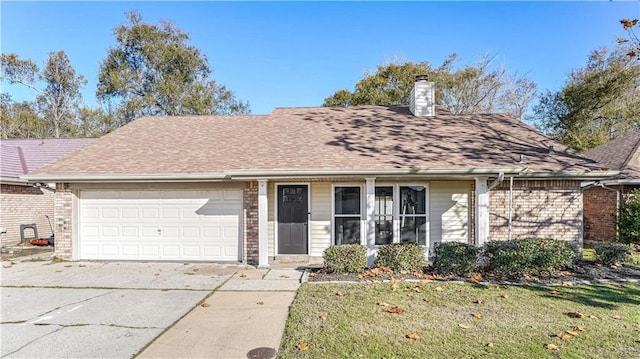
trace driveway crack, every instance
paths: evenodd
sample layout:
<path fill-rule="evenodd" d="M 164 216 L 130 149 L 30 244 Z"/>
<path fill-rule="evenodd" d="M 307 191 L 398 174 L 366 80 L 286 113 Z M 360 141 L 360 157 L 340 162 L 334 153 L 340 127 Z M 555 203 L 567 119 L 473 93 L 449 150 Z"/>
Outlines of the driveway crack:
<path fill-rule="evenodd" d="M 75 302 L 71 302 L 55 308 L 51 309 L 51 310 L 41 314 L 34 318 L 30 320 L 24 321 L 30 324 L 37 324 L 32 321 L 35 321 L 49 314 L 61 309 L 62 308 L 86 302 L 93 299 L 97 298 L 116 292 L 116 290 L 109 290 L 104 293 L 98 294 Z M 82 288 L 80 289 L 84 289 L 86 288 Z"/>
<path fill-rule="evenodd" d="M 55 325 L 59 327 L 59 328 L 40 337 L 35 338 L 31 340 L 19 348 L 11 352 L 2 355 L 2 357 L 7 357 L 18 352 L 34 342 L 42 339 L 46 337 L 63 329 L 63 326 L 57 325 Z"/>

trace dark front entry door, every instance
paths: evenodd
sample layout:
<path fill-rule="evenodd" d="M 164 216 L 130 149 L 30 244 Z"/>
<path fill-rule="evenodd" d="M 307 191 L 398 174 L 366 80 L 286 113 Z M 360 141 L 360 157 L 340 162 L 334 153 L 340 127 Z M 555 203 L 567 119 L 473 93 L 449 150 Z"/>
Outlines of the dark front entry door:
<path fill-rule="evenodd" d="M 277 204 L 278 208 L 278 254 L 308 254 L 308 185 L 282 185 L 278 187 L 278 200 Z"/>

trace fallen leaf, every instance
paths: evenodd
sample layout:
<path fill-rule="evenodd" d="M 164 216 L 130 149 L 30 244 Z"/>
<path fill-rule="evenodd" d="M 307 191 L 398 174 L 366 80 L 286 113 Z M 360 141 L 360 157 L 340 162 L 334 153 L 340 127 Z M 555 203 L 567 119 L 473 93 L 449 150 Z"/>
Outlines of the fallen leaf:
<path fill-rule="evenodd" d="M 546 346 L 544 347 L 549 350 L 557 350 L 555 351 L 559 350 L 559 347 L 557 345 L 549 343 L 549 344 L 544 345 Z"/>
<path fill-rule="evenodd" d="M 468 280 L 472 283 L 477 283 L 481 282 L 483 278 L 482 275 L 478 274 L 474 275 Z"/>
<path fill-rule="evenodd" d="M 557 337 L 564 341 L 567 341 L 573 338 L 573 336 L 569 334 L 565 333 L 559 333 L 555 336 Z"/>
<path fill-rule="evenodd" d="M 72 265 L 70 264 L 66 265 L 63 266 L 66 268 L 72 267 Z"/>
<path fill-rule="evenodd" d="M 202 307 L 210 307 L 210 304 L 205 302 L 206 303 L 202 303 L 201 306 Z"/>
<path fill-rule="evenodd" d="M 425 298 L 424 297 L 423 302 L 428 303 L 431 301 L 427 298 Z"/>
<path fill-rule="evenodd" d="M 286 275 L 281 275 L 280 278 L 285 278 L 286 279 L 291 277 L 287 275 Z"/>
<path fill-rule="evenodd" d="M 363 279 L 364 277 L 364 275 L 362 274 L 357 274 L 357 279 Z"/>
<path fill-rule="evenodd" d="M 463 329 L 468 329 L 471 328 L 467 325 L 462 324 L 458 324 L 459 327 Z"/>
<path fill-rule="evenodd" d="M 313 273 L 309 273 L 309 277 L 315 277 L 316 275 L 316 273 L 311 272 Z"/>
<path fill-rule="evenodd" d="M 494 347 L 494 343 L 492 342 L 490 342 L 485 345 L 488 347 Z"/>
<path fill-rule="evenodd" d="M 389 306 L 389 304 L 383 301 L 379 302 L 376 304 L 379 306 Z"/>
<path fill-rule="evenodd" d="M 565 314 L 571 318 L 583 318 L 584 316 L 585 315 L 579 312 L 569 312 Z"/>
<path fill-rule="evenodd" d="M 483 301 L 479 300 L 476 300 L 472 303 L 477 304 L 483 304 Z"/>
<path fill-rule="evenodd" d="M 593 315 L 589 315 L 589 318 L 592 319 L 597 319 L 599 318 Z"/>
<path fill-rule="evenodd" d="M 323 314 L 319 316 L 320 319 L 324 321 L 325 320 L 327 319 L 327 315 L 325 314 Z"/>
<path fill-rule="evenodd" d="M 441 287 L 436 287 L 435 290 L 438 291 L 443 291 L 443 288 Z"/>
<path fill-rule="evenodd" d="M 585 328 L 580 326 L 573 326 L 573 328 L 571 328 L 575 331 L 577 331 L 581 332 L 585 331 Z"/>
<path fill-rule="evenodd" d="M 482 318 L 483 315 L 480 313 L 472 313 L 471 315 L 474 317 L 479 319 Z"/>
<path fill-rule="evenodd" d="M 617 320 L 621 320 L 622 319 L 619 315 L 615 315 L 614 317 L 613 315 L 613 319 Z"/>
<path fill-rule="evenodd" d="M 436 278 L 435 276 L 427 274 L 422 275 L 423 279 L 428 280 L 435 280 Z"/>
<path fill-rule="evenodd" d="M 406 337 L 406 338 L 414 340 L 419 340 L 420 338 L 420 336 L 416 333 L 410 333 L 404 336 Z"/>
<path fill-rule="evenodd" d="M 305 342 L 302 342 L 297 345 L 297 349 L 301 351 L 307 351 L 309 348 L 309 344 Z"/>
<path fill-rule="evenodd" d="M 161 274 L 159 273 L 154 273 L 154 276 L 158 276 Z"/>
<path fill-rule="evenodd" d="M 246 278 L 247 276 L 247 275 L 243 273 L 244 274 L 242 274 L 238 277 L 242 278 Z"/>
<path fill-rule="evenodd" d="M 259 305 L 264 305 L 264 302 L 262 301 L 260 301 L 255 304 Z"/>
<path fill-rule="evenodd" d="M 194 267 L 193 272 L 198 272 L 199 270 L 199 268 L 195 268 Z"/>
<path fill-rule="evenodd" d="M 391 308 L 385 309 L 385 312 L 393 314 L 402 314 L 404 311 L 405 310 L 401 307 L 396 306 Z"/>
<path fill-rule="evenodd" d="M 560 284 L 564 287 L 568 287 L 570 284 L 567 282 L 562 282 L 562 284 Z"/>
<path fill-rule="evenodd" d="M 85 267 L 87 266 L 84 264 L 80 264 L 79 267 L 82 267 L 80 268 Z"/>
<path fill-rule="evenodd" d="M 566 331 L 566 333 L 572 336 L 577 336 L 580 334 L 575 331 Z"/>
<path fill-rule="evenodd" d="M 552 290 L 551 289 L 550 294 L 555 295 L 559 294 L 560 292 L 556 290 Z"/>
<path fill-rule="evenodd" d="M 167 288 L 163 288 L 163 289 L 160 290 L 162 291 L 168 291 L 168 289 Z"/>
<path fill-rule="evenodd" d="M 509 295 L 505 293 L 506 294 L 502 294 L 500 297 L 505 299 L 509 298 Z"/>
<path fill-rule="evenodd" d="M 346 293 L 343 291 L 339 291 L 335 293 L 337 294 L 336 295 L 341 297 L 346 296 Z"/>

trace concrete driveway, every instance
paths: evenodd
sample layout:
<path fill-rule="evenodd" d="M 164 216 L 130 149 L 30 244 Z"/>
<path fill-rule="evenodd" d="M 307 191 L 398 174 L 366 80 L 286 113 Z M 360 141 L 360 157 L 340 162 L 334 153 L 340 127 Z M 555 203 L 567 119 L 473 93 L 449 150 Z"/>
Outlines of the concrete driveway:
<path fill-rule="evenodd" d="M 0 356 L 10 358 L 89 358 L 102 357 L 119 358 L 132 357 L 166 329 L 189 312 L 218 287 L 244 266 L 202 263 L 84 262 L 62 262 L 56 263 L 46 262 L 2 262 L 0 297 Z"/>

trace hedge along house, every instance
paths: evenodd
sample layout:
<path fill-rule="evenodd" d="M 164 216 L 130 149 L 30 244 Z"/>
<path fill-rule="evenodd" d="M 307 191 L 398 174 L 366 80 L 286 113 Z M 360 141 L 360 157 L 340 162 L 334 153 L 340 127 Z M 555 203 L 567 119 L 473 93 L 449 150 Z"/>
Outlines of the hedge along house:
<path fill-rule="evenodd" d="M 429 252 L 437 242 L 456 241 L 481 244 L 489 240 L 531 236 L 560 238 L 580 244 L 582 240 L 582 202 L 581 181 L 606 178 L 616 173 L 603 171 L 591 160 L 573 152 L 513 118 L 499 114 L 453 115 L 434 104 L 434 84 L 421 78 L 415 83 L 410 107 L 365 106 L 338 108 L 277 108 L 269 115 L 237 116 L 144 117 L 95 141 L 85 149 L 27 176 L 29 181 L 57 181 L 56 205 L 56 255 L 71 259 L 189 260 L 242 261 L 267 266 L 271 257 L 318 256 L 331 244 L 361 243 L 368 247 L 371 259 L 382 244 L 411 241 L 420 243 Z"/>
<path fill-rule="evenodd" d="M 595 160 L 603 166 L 620 171 L 619 175 L 609 179 L 586 183 L 584 191 L 584 204 L 585 240 L 602 241 L 615 241 L 617 237 L 616 220 L 621 202 L 635 189 L 640 188 L 640 131 L 613 140 L 602 145 L 586 151 L 585 155 Z"/>
<path fill-rule="evenodd" d="M 2 245 L 15 245 L 21 241 L 21 225 L 36 224 L 37 236 L 46 238 L 52 235 L 46 215 L 53 219 L 54 211 L 54 190 L 55 183 L 28 183 L 22 176 L 64 156 L 77 149 L 89 143 L 94 139 L 80 138 L 72 139 L 0 139 L 0 222 L 1 231 L 0 237 Z M 25 232 L 26 237 L 32 237 L 36 234 L 32 228 Z"/>

